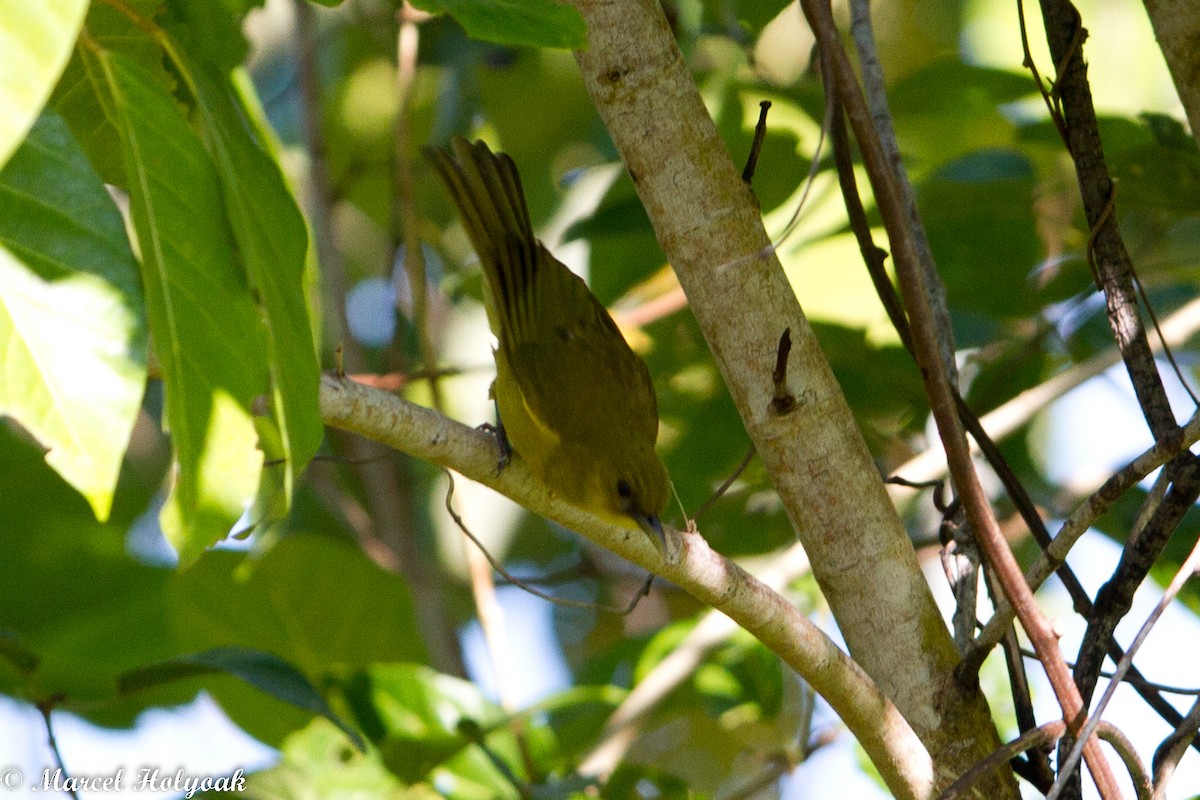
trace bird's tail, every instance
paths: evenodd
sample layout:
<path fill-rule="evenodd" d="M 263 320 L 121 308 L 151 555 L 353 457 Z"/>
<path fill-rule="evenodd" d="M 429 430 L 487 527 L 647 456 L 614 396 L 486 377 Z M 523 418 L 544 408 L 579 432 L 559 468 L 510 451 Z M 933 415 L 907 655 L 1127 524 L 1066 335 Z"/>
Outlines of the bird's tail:
<path fill-rule="evenodd" d="M 443 182 L 459 212 L 466 231 L 480 259 L 495 308 L 489 308 L 490 313 L 506 317 L 524 314 L 539 261 L 540 244 L 534 235 L 518 172 L 511 158 L 503 153 L 494 153 L 482 142 L 471 143 L 460 137 L 455 137 L 447 148 L 427 149 L 426 153 Z M 493 319 L 493 329 L 498 327 Z"/>

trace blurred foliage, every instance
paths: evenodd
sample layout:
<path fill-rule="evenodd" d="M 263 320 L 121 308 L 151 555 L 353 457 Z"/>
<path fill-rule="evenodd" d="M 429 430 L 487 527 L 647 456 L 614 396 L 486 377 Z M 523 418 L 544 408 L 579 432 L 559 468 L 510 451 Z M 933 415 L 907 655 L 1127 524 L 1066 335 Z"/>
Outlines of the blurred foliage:
<path fill-rule="evenodd" d="M 580 797 L 595 789 L 575 774 L 627 691 L 686 637 L 703 609 L 672 587 L 659 585 L 630 618 L 579 608 L 555 608 L 551 619 L 571 685 L 524 709 L 504 708 L 482 687 L 436 669 L 426 619 L 465 627 L 475 615 L 459 543 L 442 512 L 445 480 L 429 466 L 381 455 L 399 481 L 384 500 L 344 437 L 330 434 L 317 450 L 316 364 L 332 369 L 344 300 L 331 292 L 374 285 L 364 307 L 395 334 L 383 344 L 349 342 L 366 372 L 449 370 L 435 393 L 453 415 L 478 424 L 488 414 L 489 342 L 482 332 L 479 273 L 447 198 L 419 153 L 461 133 L 507 151 L 520 168 L 535 227 L 624 319 L 678 289 L 630 181 L 585 93 L 569 51 L 585 41 L 579 15 L 553 1 L 420 0 L 426 16 L 386 0 L 331 0 L 310 7 L 315 64 L 300 68 L 287 3 L 248 0 L 95 0 L 83 21 L 57 20 L 29 79 L 38 92 L 16 99 L 0 93 L 0 691 L 114 727 L 209 691 L 237 725 L 281 751 L 273 768 L 250 776 L 247 797 Z M 912 0 L 872 3 L 898 138 L 946 287 L 970 402 L 981 414 L 1113 345 L 1086 261 L 1087 235 L 1071 165 L 1016 50 L 1005 68 L 971 61 L 981 4 Z M 809 36 L 793 3 L 760 0 L 675 0 L 665 5 L 684 53 L 731 157 L 740 166 L 749 150 L 761 100 L 772 101 L 754 189 L 771 234 L 779 234 L 798 204 L 808 175 L 814 173 L 804 215 L 779 255 L 883 474 L 927 447 L 927 410 L 919 374 L 883 315 L 847 226 L 828 151 L 817 152 L 824 107 Z M 811 731 L 812 694 L 771 653 L 739 634 L 711 651 L 649 717 L 606 788 L 606 795 L 681 797 L 730 793 L 739 779 L 803 760 Z M 1108 114 L 1100 120 L 1122 231 L 1160 318 L 1194 297 L 1200 274 L 1200 158 L 1194 139 L 1173 116 Z M 749 441 L 694 317 L 684 308 L 627 328 L 660 397 L 661 447 L 681 502 L 691 514 L 747 457 Z M 642 579 L 568 533 L 522 513 L 479 533 L 522 574 L 558 576 L 550 590 L 571 599 L 623 604 Z M 786 515 L 756 458 L 698 522 L 720 552 L 765 563 L 795 540 Z M 1061 516 L 1079 499 L 1078 486 L 1059 486 L 1043 467 L 1056 457 L 1026 425 L 1000 444 L 1037 503 Z M 416 216 L 428 277 L 426 319 L 416 320 L 402 246 L 401 204 Z M 312 224 L 319 206 L 306 153 L 305 82 L 316 79 L 312 113 L 330 186 L 324 226 Z M 68 277 L 102 282 L 71 336 L 39 311 L 73 289 Z M 344 275 L 321 286 L 298 209 L 309 210 L 309 230 L 329 230 Z M 415 20 L 416 69 L 404 103 L 399 100 L 396 51 L 402 19 Z M 44 451 L 76 444 L 73 426 L 108 434 L 73 473 Z M 1145 491 L 1129 492 L 1096 525 L 1124 543 Z M 912 534 L 925 542 L 936 532 L 927 491 L 905 505 Z M 425 595 L 413 591 L 402 558 L 423 558 L 434 579 Z M 1193 543 L 1179 535 L 1154 576 L 1167 581 Z M 403 393 L 433 402 L 427 379 L 403 381 Z M 820 601 L 810 579 L 791 587 L 807 609 Z M 0 14 L 0 39 L 21 40 L 17 18 Z M 47 368 L 54 360 L 13 354 L 69 354 L 71 370 Z M 1198 362 L 1191 346 L 1176 353 L 1189 381 Z M 540 653 L 515 654 L 536 679 Z M 363 734 L 364 749 L 336 727 L 341 721 Z M 237 520 L 238 537 L 206 551 Z M 129 363 L 96 371 L 114 351 Z M 412 145 L 397 161 L 396 130 Z M 140 261 L 142 287 L 125 280 Z"/>

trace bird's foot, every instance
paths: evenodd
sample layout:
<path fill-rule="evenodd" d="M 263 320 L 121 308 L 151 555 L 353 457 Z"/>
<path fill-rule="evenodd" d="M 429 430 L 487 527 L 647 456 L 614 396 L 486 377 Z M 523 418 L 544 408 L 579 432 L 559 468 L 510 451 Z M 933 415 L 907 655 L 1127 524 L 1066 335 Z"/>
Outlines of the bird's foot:
<path fill-rule="evenodd" d="M 499 452 L 497 464 L 496 474 L 499 474 L 510 463 L 513 452 L 511 444 L 508 439 L 503 424 L 494 425 L 490 423 L 483 423 L 476 428 L 491 435 L 496 441 Z"/>

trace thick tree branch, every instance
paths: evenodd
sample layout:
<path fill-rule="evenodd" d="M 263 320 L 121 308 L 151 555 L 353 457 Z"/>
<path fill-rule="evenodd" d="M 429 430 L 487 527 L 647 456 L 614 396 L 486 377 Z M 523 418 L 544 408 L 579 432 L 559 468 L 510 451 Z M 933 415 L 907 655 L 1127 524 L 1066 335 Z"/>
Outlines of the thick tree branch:
<path fill-rule="evenodd" d="M 574 0 L 588 25 L 590 47 L 577 57 L 586 86 L 634 182 L 663 249 L 676 272 L 745 425 L 794 524 L 853 655 L 900 708 L 936 756 L 940 781 L 947 782 L 999 744 L 982 695 L 958 687 L 952 673 L 958 655 L 922 576 L 913 551 L 840 390 L 770 246 L 757 206 L 721 143 L 657 0 Z M 787 368 L 788 392 L 799 401 L 789 413 L 774 413 L 772 374 L 780 335 L 789 328 L 793 344 Z"/>
<path fill-rule="evenodd" d="M 903 717 L 855 662 L 784 598 L 711 549 L 699 535 L 683 535 L 676 560 L 665 564 L 645 534 L 631 522 L 628 528 L 617 527 L 560 500 L 535 479 L 519 456 L 498 473 L 495 441 L 490 435 L 464 426 L 432 410 L 406 402 L 395 395 L 327 375 L 322 380 L 320 398 L 325 424 L 355 433 L 461 473 L 508 496 L 530 510 L 580 533 L 603 547 L 675 583 L 702 602 L 716 607 L 773 650 L 831 704 L 868 754 L 895 796 L 906 798 L 925 798 L 932 792 L 933 766 L 928 753 Z"/>
<path fill-rule="evenodd" d="M 710 652 L 729 639 L 738 628 L 735 622 L 716 609 L 706 613 L 673 650 L 637 683 L 607 721 L 599 742 L 582 761 L 578 770 L 584 776 L 596 775 L 605 777 L 620 764 L 641 731 L 641 723 L 669 694 L 694 675 L 697 669 Z M 780 591 L 785 584 L 810 570 L 807 557 L 800 544 L 795 544 L 774 560 L 770 567 L 755 576 L 774 591 Z"/>

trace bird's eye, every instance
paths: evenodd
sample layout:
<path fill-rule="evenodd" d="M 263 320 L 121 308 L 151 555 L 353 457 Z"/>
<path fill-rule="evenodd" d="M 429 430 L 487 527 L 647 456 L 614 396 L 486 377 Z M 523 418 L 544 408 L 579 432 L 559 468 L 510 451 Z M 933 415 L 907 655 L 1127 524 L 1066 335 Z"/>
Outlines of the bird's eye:
<path fill-rule="evenodd" d="M 632 497 L 633 492 L 629 482 L 624 479 L 620 479 L 617 484 L 617 491 L 619 496 L 623 499 L 627 500 Z"/>

